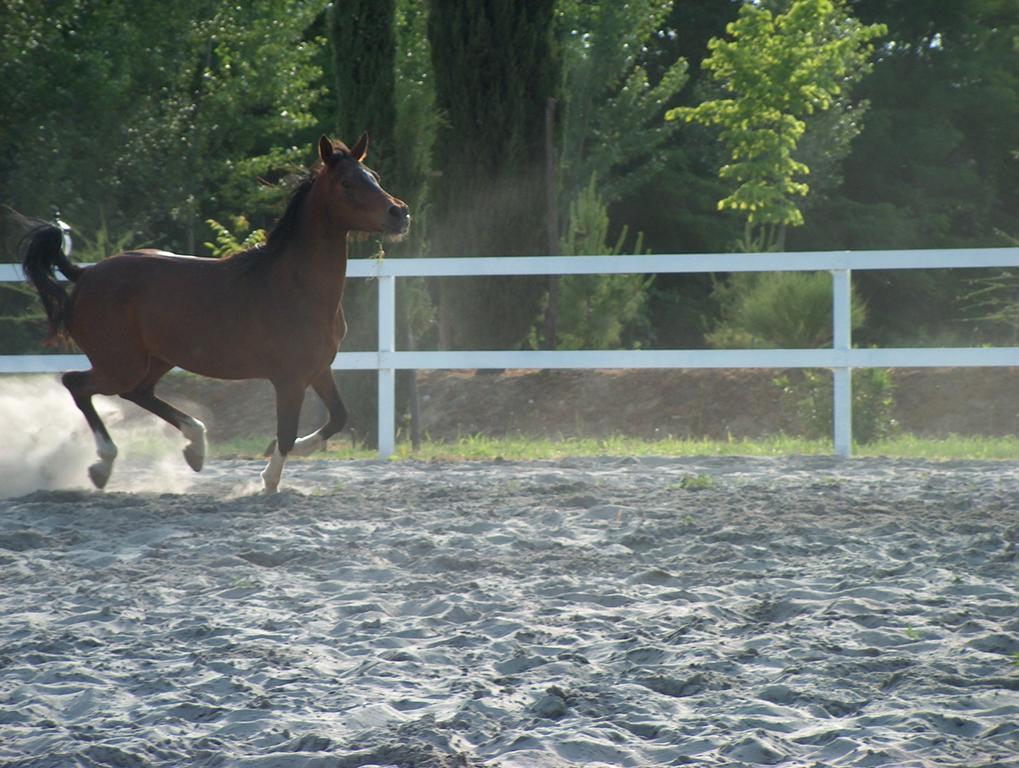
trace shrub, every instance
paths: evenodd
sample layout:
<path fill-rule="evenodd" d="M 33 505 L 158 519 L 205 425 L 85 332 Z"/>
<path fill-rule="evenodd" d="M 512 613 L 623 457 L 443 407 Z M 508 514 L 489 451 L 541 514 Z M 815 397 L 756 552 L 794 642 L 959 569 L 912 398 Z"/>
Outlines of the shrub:
<path fill-rule="evenodd" d="M 890 369 L 855 369 L 852 374 L 852 429 L 854 441 L 861 444 L 871 443 L 894 436 L 898 431 L 898 422 L 893 418 L 895 382 Z M 806 437 L 813 439 L 832 437 L 833 391 L 831 377 L 827 372 L 810 369 L 779 377 L 774 382 L 781 389 L 785 407 L 790 407 L 797 416 Z"/>
<path fill-rule="evenodd" d="M 707 338 L 713 346 L 724 348 L 813 348 L 831 345 L 832 338 L 832 290 L 830 274 L 823 272 L 747 273 L 734 275 L 728 283 L 717 286 L 715 292 L 722 307 L 722 321 Z M 857 442 L 866 443 L 891 436 L 898 427 L 891 414 L 894 404 L 894 384 L 891 373 L 886 369 L 861 369 L 853 372 L 853 435 Z M 824 438 L 831 436 L 833 406 L 831 377 L 822 371 L 804 370 L 781 376 L 774 381 L 782 391 L 783 405 L 796 414 L 807 437 Z M 862 325 L 866 317 L 866 306 L 854 293 L 851 322 L 854 329 Z"/>
<path fill-rule="evenodd" d="M 265 243 L 267 239 L 267 235 L 264 229 L 253 229 L 245 235 L 239 234 L 249 227 L 247 220 L 242 215 L 234 218 L 234 224 L 237 234 L 232 233 L 226 226 L 213 219 L 206 220 L 207 225 L 212 229 L 215 235 L 215 242 L 205 242 L 204 244 L 214 257 L 220 258 L 251 249 Z"/>
<path fill-rule="evenodd" d="M 559 349 L 600 349 L 619 348 L 626 330 L 638 327 L 645 322 L 648 292 L 654 276 L 618 274 L 614 275 L 581 275 L 565 276 L 560 279 L 559 312 Z M 606 206 L 597 189 L 597 179 L 592 177 L 591 182 L 570 205 L 567 230 L 560 243 L 562 255 L 622 255 L 629 228 L 624 226 L 614 246 L 608 241 L 609 219 Z M 635 250 L 641 252 L 642 238 L 638 234 Z"/>
<path fill-rule="evenodd" d="M 732 276 L 727 284 L 717 284 L 714 294 L 721 306 L 722 320 L 706 338 L 715 348 L 813 348 L 830 345 L 832 337 L 832 300 L 831 277 L 827 272 L 774 272 L 770 273 L 741 273 Z M 852 326 L 857 329 L 866 319 L 866 305 L 853 291 Z"/>

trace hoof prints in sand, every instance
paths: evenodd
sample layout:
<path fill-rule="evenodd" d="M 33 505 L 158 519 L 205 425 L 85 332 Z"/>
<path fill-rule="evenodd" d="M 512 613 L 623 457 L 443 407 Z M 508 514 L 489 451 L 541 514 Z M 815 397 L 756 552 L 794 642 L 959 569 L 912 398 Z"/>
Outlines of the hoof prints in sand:
<path fill-rule="evenodd" d="M 234 497 L 230 483 L 258 469 L 242 462 L 215 463 L 190 496 L 44 492 L 0 503 L 0 766 L 518 766 L 619 765 L 1005 766 L 1019 764 L 1019 595 L 1019 476 L 1015 464 L 719 459 L 715 460 L 585 460 L 533 464 L 295 463 L 289 471 L 290 493 Z"/>

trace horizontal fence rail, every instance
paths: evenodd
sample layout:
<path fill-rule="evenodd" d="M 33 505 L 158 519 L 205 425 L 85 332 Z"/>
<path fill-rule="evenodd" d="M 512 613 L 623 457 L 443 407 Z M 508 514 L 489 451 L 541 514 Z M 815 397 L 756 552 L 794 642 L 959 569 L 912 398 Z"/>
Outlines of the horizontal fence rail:
<path fill-rule="evenodd" d="M 598 369 L 617 368 L 826 368 L 833 371 L 833 434 L 836 455 L 848 459 L 852 448 L 852 369 L 878 367 L 1019 367 L 1019 347 L 853 349 L 851 338 L 851 272 L 857 270 L 938 269 L 1019 267 L 1019 248 L 935 249 L 900 251 L 839 251 L 739 254 L 674 254 L 610 256 L 443 258 L 358 260 L 348 263 L 348 277 L 378 280 L 378 350 L 367 352 L 339 352 L 333 362 L 334 370 L 377 370 L 379 457 L 389 457 L 395 450 L 395 370 L 411 369 L 546 368 Z M 656 274 L 776 271 L 830 271 L 833 282 L 833 346 L 819 349 L 487 351 L 397 351 L 395 340 L 395 280 L 408 277 L 443 277 L 608 274 Z M 0 355 L 0 374 L 54 373 L 89 367 L 83 355 Z M 19 265 L 1 264 L 0 283 L 24 280 Z"/>

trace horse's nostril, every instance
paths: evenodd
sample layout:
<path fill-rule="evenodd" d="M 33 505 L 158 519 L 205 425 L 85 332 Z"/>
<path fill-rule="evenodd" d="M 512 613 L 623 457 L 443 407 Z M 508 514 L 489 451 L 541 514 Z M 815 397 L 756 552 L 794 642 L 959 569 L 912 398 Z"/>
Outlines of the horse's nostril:
<path fill-rule="evenodd" d="M 391 205 L 389 209 L 389 214 L 394 217 L 398 218 L 402 218 L 407 215 L 408 209 L 404 206 Z"/>

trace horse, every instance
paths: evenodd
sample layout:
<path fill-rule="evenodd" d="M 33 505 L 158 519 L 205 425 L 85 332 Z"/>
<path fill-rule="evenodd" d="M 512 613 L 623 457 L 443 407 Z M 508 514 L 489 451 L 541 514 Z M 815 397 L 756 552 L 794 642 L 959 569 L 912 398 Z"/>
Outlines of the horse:
<path fill-rule="evenodd" d="M 346 275 L 348 233 L 361 232 L 403 237 L 410 225 L 409 206 L 383 189 L 378 174 L 364 165 L 369 139 L 365 132 L 352 149 L 323 135 L 317 144 L 318 160 L 293 191 L 286 208 L 263 245 L 220 259 L 194 257 L 153 250 L 126 251 L 87 268 L 72 263 L 63 250 L 63 233 L 56 225 L 40 225 L 27 235 L 21 263 L 26 277 L 34 285 L 49 321 L 51 340 L 72 340 L 88 358 L 92 369 L 65 373 L 61 379 L 94 434 L 98 459 L 87 471 L 93 484 L 101 490 L 109 480 L 118 450 L 91 402 L 94 394 L 115 395 L 140 406 L 177 428 L 187 441 L 183 457 L 194 471 L 201 471 L 206 455 L 206 428 L 199 420 L 158 398 L 153 391 L 161 378 L 174 367 L 217 379 L 267 379 L 276 391 L 277 435 L 261 477 L 267 494 L 277 491 L 287 456 L 311 454 L 345 426 L 348 415 L 330 369 L 347 327 L 341 303 Z M 297 438 L 299 415 L 305 392 L 310 385 L 329 411 L 325 425 L 305 437 Z M 57 269 L 74 285 L 70 295 L 56 277 Z"/>

